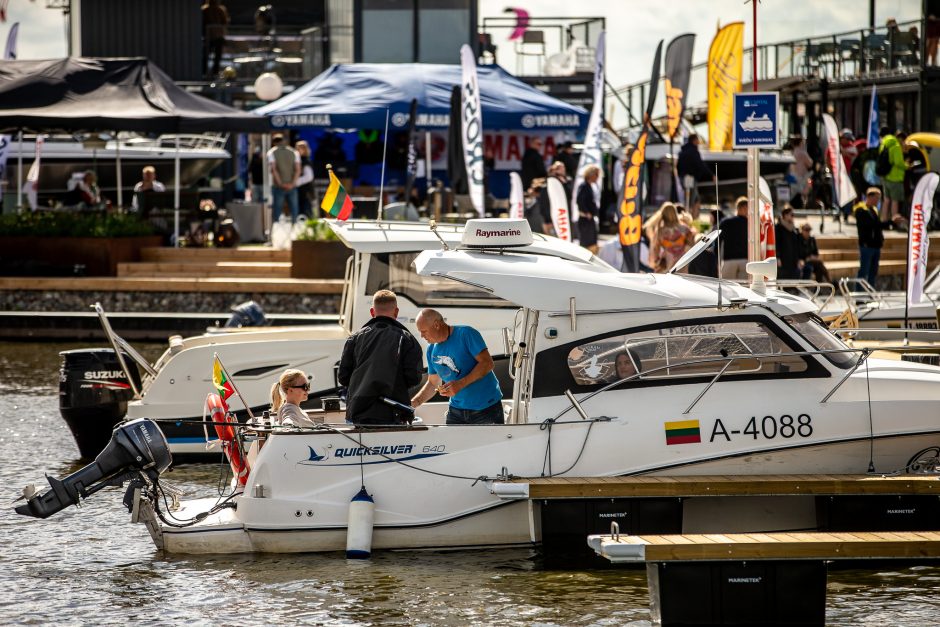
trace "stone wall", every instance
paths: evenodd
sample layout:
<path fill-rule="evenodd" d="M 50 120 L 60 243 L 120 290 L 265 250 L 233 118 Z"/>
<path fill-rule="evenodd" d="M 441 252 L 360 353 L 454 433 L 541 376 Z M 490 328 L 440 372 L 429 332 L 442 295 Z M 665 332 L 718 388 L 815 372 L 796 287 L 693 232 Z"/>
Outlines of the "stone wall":
<path fill-rule="evenodd" d="M 322 295 L 306 295 L 271 293 L 132 292 L 43 290 L 1 290 L 0 295 L 0 311 L 74 312 L 87 311 L 92 304 L 99 301 L 106 312 L 200 313 L 217 313 L 230 311 L 231 307 L 250 300 L 258 302 L 266 314 L 338 314 L 340 294 Z"/>

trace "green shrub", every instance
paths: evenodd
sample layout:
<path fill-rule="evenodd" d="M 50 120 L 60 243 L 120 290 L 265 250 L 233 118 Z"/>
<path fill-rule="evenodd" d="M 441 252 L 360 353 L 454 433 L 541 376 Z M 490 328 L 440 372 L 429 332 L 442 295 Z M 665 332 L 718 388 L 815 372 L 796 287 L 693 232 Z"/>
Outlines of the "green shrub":
<path fill-rule="evenodd" d="M 306 241 L 336 241 L 339 239 L 329 226 L 326 220 L 315 218 L 311 218 L 306 221 L 303 232 L 295 239 Z"/>
<path fill-rule="evenodd" d="M 0 215 L 0 235 L 5 236 L 79 237 L 126 237 L 152 235 L 154 231 L 153 226 L 135 215 L 125 214 L 109 214 L 60 211 L 39 211 Z"/>

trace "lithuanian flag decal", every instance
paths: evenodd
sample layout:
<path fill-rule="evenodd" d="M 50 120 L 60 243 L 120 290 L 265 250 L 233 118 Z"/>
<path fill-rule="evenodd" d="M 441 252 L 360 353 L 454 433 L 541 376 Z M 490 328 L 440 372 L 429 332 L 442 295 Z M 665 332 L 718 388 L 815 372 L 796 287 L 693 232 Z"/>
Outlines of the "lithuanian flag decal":
<path fill-rule="evenodd" d="M 697 420 L 686 420 L 684 421 L 665 422 L 664 425 L 667 445 L 694 443 L 701 443 L 699 421 Z"/>
<path fill-rule="evenodd" d="M 331 168 L 328 169 L 329 179 L 329 184 L 325 194 L 321 203 L 321 208 L 340 221 L 345 221 L 350 217 L 353 208 L 353 204 L 350 198 Z"/>

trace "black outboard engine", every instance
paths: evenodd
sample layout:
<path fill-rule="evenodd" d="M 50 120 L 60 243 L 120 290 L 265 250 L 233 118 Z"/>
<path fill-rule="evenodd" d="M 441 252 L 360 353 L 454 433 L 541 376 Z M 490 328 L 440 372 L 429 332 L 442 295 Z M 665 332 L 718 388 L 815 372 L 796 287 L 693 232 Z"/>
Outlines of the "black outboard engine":
<path fill-rule="evenodd" d="M 260 305 L 252 300 L 232 307 L 232 314 L 229 320 L 226 322 L 225 327 L 247 327 L 264 326 L 268 324 L 267 320 Z"/>
<path fill-rule="evenodd" d="M 114 428 L 126 414 L 128 402 L 133 398 L 133 389 L 114 351 L 109 348 L 94 348 L 73 350 L 61 352 L 59 404 L 60 413 L 73 434 L 82 457 L 86 459 L 93 459 L 109 442 Z M 137 365 L 126 352 L 123 357 L 138 390 L 141 382 Z"/>
<path fill-rule="evenodd" d="M 171 465 L 172 459 L 166 439 L 156 423 L 148 419 L 139 419 L 123 424 L 114 430 L 111 440 L 94 462 L 61 480 L 46 476 L 52 488 L 40 494 L 31 485 L 24 489 L 25 504 L 15 507 L 18 514 L 39 518 L 46 518 L 70 505 L 77 505 L 79 501 L 107 486 L 120 486 L 127 480 L 143 475 L 152 482 Z"/>

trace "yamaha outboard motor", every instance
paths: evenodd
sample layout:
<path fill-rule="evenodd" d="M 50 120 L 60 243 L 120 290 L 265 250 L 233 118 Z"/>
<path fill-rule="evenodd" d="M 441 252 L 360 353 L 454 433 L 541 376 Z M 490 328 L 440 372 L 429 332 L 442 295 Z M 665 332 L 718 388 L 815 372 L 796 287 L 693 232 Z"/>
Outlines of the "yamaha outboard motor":
<path fill-rule="evenodd" d="M 73 434 L 83 458 L 92 459 L 103 449 L 110 439 L 114 428 L 126 414 L 128 402 L 133 398 L 133 389 L 113 350 L 109 348 L 94 348 L 73 350 L 61 352 L 59 404 L 60 413 Z M 137 364 L 124 352 L 124 361 L 138 390 L 141 382 Z"/>
<path fill-rule="evenodd" d="M 18 514 L 39 518 L 46 518 L 70 505 L 78 505 L 79 501 L 107 486 L 120 486 L 127 480 L 143 475 L 152 482 L 171 465 L 172 459 L 166 439 L 156 423 L 148 419 L 139 419 L 123 424 L 114 430 L 111 440 L 94 462 L 61 480 L 47 475 L 51 488 L 41 494 L 36 491 L 34 486 L 27 486 L 24 490 L 25 504 L 15 507 Z"/>
<path fill-rule="evenodd" d="M 232 314 L 229 320 L 226 322 L 225 327 L 247 327 L 264 326 L 268 323 L 260 305 L 254 301 L 249 301 L 232 307 Z"/>

